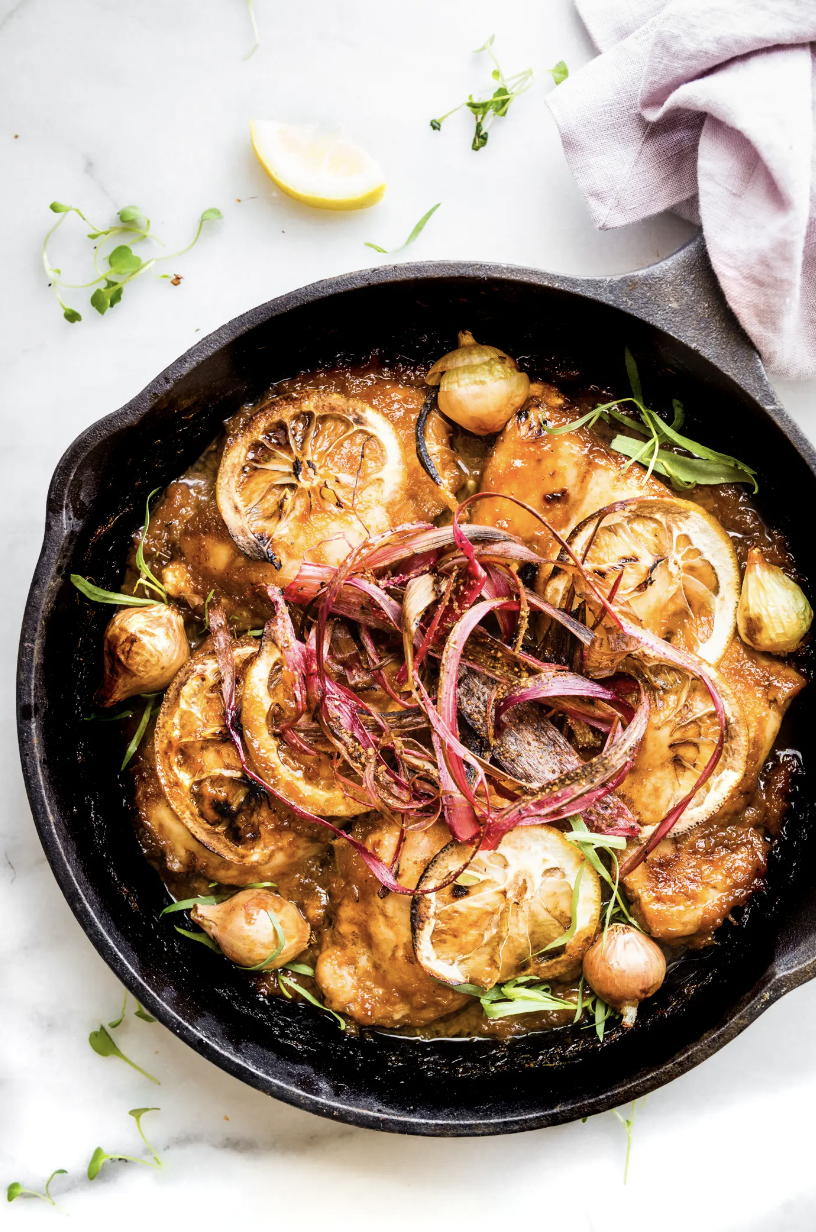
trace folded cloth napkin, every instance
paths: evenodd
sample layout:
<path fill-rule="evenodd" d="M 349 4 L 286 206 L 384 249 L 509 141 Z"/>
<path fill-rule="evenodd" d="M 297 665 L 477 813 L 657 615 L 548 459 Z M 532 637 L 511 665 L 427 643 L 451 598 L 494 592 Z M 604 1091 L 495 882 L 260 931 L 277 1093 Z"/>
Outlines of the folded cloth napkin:
<path fill-rule="evenodd" d="M 552 92 L 548 103 L 560 130 L 566 157 L 599 228 L 613 228 L 669 208 L 702 225 L 711 261 L 727 300 L 772 372 L 797 379 L 816 375 L 816 175 L 814 168 L 816 73 L 816 0 L 577 0 L 579 13 L 602 54 Z"/>

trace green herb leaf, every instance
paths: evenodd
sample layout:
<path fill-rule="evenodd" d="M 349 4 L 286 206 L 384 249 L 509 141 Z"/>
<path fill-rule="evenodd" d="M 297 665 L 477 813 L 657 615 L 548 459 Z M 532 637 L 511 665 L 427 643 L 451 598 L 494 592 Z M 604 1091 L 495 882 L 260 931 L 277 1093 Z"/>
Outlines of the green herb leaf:
<path fill-rule="evenodd" d="M 156 591 L 161 597 L 163 602 L 167 602 L 167 594 L 163 585 L 146 564 L 144 556 L 144 546 L 150 523 L 150 500 L 161 490 L 158 486 L 147 495 L 145 507 L 145 518 L 135 558 L 136 565 L 140 573 L 140 583 Z"/>
<path fill-rule="evenodd" d="M 582 863 L 575 878 L 572 892 L 571 905 L 571 923 L 567 931 L 546 945 L 539 953 L 543 953 L 566 944 L 571 941 L 577 928 L 578 920 L 578 905 L 581 879 L 586 863 Z"/>
<path fill-rule="evenodd" d="M 153 1159 L 146 1159 L 118 1153 L 106 1153 L 101 1147 L 97 1147 L 92 1156 L 88 1166 L 87 1173 L 89 1180 L 94 1180 L 106 1161 L 122 1160 L 135 1163 L 139 1163 L 149 1167 L 161 1168 L 163 1164 L 159 1156 L 146 1137 L 141 1125 L 141 1118 L 146 1112 L 161 1110 L 157 1108 L 141 1108 L 128 1111 L 135 1120 L 139 1134 L 151 1153 Z"/>
<path fill-rule="evenodd" d="M 561 60 L 554 66 L 547 70 L 551 75 L 556 86 L 561 84 L 569 75 L 569 71 L 565 62 Z"/>
<path fill-rule="evenodd" d="M 44 1193 L 23 1187 L 20 1182 L 14 1182 L 9 1185 L 7 1189 L 7 1200 L 9 1203 L 13 1201 L 21 1195 L 27 1195 L 39 1198 L 47 1202 L 56 1207 L 56 1203 L 50 1194 L 50 1186 L 55 1176 L 67 1174 L 67 1170 L 61 1168 L 53 1171 L 46 1183 Z"/>
<path fill-rule="evenodd" d="M 11 1202 L 24 1193 L 36 1193 L 36 1191 L 24 1190 L 19 1182 L 13 1182 L 8 1186 L 7 1193 L 7 1201 Z M 37 1197 L 42 1195 L 36 1194 Z"/>
<path fill-rule="evenodd" d="M 134 1012 L 135 1016 L 148 1023 L 153 1023 L 157 1021 L 155 1017 L 151 1016 L 142 1006 L 137 1004 L 137 1008 Z"/>
<path fill-rule="evenodd" d="M 133 737 L 130 742 L 127 748 L 122 762 L 120 768 L 120 772 L 124 770 L 134 755 L 140 744 L 144 735 L 151 717 L 159 711 L 160 707 L 160 703 L 154 704 L 152 698 L 148 702 Z"/>
<path fill-rule="evenodd" d="M 430 127 L 435 131 L 441 131 L 442 123 L 440 119 L 432 119 L 430 122 Z"/>
<path fill-rule="evenodd" d="M 117 1019 L 108 1023 L 108 1027 L 114 1029 L 118 1027 L 125 1017 L 127 1001 L 127 991 L 125 991 L 124 998 L 120 1015 Z"/>
<path fill-rule="evenodd" d="M 183 910 L 187 910 L 196 905 L 217 905 L 232 896 L 227 894 L 225 895 L 206 895 L 197 896 L 177 901 L 165 907 L 160 913 L 160 918 L 165 915 Z"/>
<path fill-rule="evenodd" d="M 73 584 L 84 596 L 93 602 L 111 604 L 119 606 L 154 606 L 156 600 L 117 592 L 112 592 L 99 588 L 80 575 L 72 574 L 69 578 Z"/>
<path fill-rule="evenodd" d="M 643 397 L 641 384 L 638 369 L 634 358 L 629 348 L 625 347 L 624 354 L 627 373 L 634 400 L 639 404 L 643 406 Z"/>
<path fill-rule="evenodd" d="M 111 305 L 110 296 L 106 289 L 99 287 L 91 296 L 90 301 L 91 305 L 103 316 Z"/>
<path fill-rule="evenodd" d="M 111 1157 L 105 1154 L 101 1147 L 97 1147 L 94 1152 L 89 1163 L 87 1171 L 87 1176 L 89 1180 L 94 1180 L 98 1174 L 104 1162 Z"/>
<path fill-rule="evenodd" d="M 300 984 L 288 979 L 279 970 L 277 977 L 280 985 L 285 985 L 293 991 L 298 993 L 307 1001 L 316 1007 L 331 1015 L 338 1023 L 341 1030 L 345 1029 L 345 1020 L 341 1015 L 330 1009 L 322 1003 L 312 994 Z"/>
<path fill-rule="evenodd" d="M 200 221 L 203 222 L 214 220 L 223 220 L 223 215 L 218 208 L 211 207 L 203 212 L 200 217 Z"/>
<path fill-rule="evenodd" d="M 100 1025 L 99 1029 L 90 1033 L 88 1042 L 93 1050 L 99 1055 L 105 1057 L 112 1056 L 120 1059 L 159 1086 L 159 1080 L 150 1074 L 125 1056 L 118 1047 L 104 1026 Z"/>
<path fill-rule="evenodd" d="M 130 206 L 122 208 L 118 213 L 118 216 L 121 221 L 126 223 L 145 218 L 147 217 L 137 206 Z"/>
<path fill-rule="evenodd" d="M 302 974 L 313 978 L 315 974 L 314 968 L 306 964 L 297 962 L 292 962 L 284 965 L 284 969 L 296 974 Z"/>
<path fill-rule="evenodd" d="M 63 313 L 64 318 L 71 323 L 81 322 L 82 318 L 80 314 L 74 309 L 69 307 L 65 307 Z"/>
<path fill-rule="evenodd" d="M 50 204 L 49 209 L 56 214 L 71 212 L 75 207 L 55 201 Z"/>
<path fill-rule="evenodd" d="M 278 942 L 277 947 L 259 963 L 246 967 L 242 967 L 242 969 L 249 970 L 263 970 L 280 955 L 284 947 L 286 939 L 283 931 L 278 920 L 271 911 L 267 910 L 267 914 L 273 926 Z"/>
<path fill-rule="evenodd" d="M 757 491 L 756 481 L 746 467 L 738 467 L 698 457 L 690 458 L 664 450 L 657 449 L 651 469 L 671 479 L 676 486 L 688 489 L 699 484 L 708 485 L 752 481 Z M 629 437 L 619 435 L 613 438 L 609 447 L 636 461 L 642 452 L 644 443 Z"/>
<path fill-rule="evenodd" d="M 206 934 L 202 932 L 197 933 L 177 926 L 174 926 L 176 932 L 189 939 L 199 942 L 216 953 L 221 954 L 222 952 L 219 946 Z"/>
<path fill-rule="evenodd" d="M 373 243 L 367 242 L 364 245 L 380 253 L 384 254 L 395 253 L 401 251 L 412 243 L 420 234 L 429 220 L 442 203 L 440 202 L 435 205 L 428 210 L 414 227 L 405 242 L 397 248 L 390 250 L 385 249 Z"/>

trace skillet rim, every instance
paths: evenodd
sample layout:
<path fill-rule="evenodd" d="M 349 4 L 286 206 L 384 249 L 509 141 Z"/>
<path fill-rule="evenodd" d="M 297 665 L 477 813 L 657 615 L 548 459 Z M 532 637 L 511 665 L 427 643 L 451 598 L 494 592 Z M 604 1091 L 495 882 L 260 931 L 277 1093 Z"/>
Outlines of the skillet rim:
<path fill-rule="evenodd" d="M 425 1118 L 390 1111 L 386 1114 L 298 1089 L 254 1067 L 249 1061 L 216 1045 L 161 998 L 123 956 L 79 881 L 63 849 L 37 750 L 37 724 L 34 705 L 44 636 L 42 616 L 54 579 L 54 567 L 73 519 L 67 501 L 72 480 L 89 452 L 104 439 L 138 423 L 156 400 L 203 361 L 266 322 L 293 309 L 345 292 L 390 283 L 456 278 L 478 283 L 489 279 L 566 291 L 585 299 L 600 301 L 642 320 L 694 350 L 747 393 L 780 430 L 816 479 L 816 449 L 779 403 L 757 355 L 722 301 L 713 307 L 719 314 L 720 334 L 717 358 L 711 354 L 710 329 L 689 328 L 680 303 L 680 320 L 671 321 L 664 310 L 666 288 L 701 276 L 713 279 L 700 238 L 695 238 L 669 257 L 636 273 L 599 280 L 555 275 L 527 267 L 483 262 L 429 262 L 382 266 L 325 279 L 279 296 L 232 319 L 184 353 L 125 405 L 90 425 L 67 448 L 56 468 L 48 490 L 44 539 L 25 607 L 18 664 L 17 695 L 19 745 L 26 789 L 41 843 L 60 889 L 87 937 L 128 990 L 186 1044 L 235 1077 L 300 1109 L 366 1128 L 425 1136 L 481 1136 L 532 1130 L 602 1112 L 656 1089 L 699 1064 L 734 1038 L 780 997 L 816 976 L 816 933 L 809 938 L 811 956 L 782 971 L 772 963 L 760 980 L 717 1024 L 661 1065 L 584 1100 L 580 1111 L 566 1107 L 497 1119 Z"/>

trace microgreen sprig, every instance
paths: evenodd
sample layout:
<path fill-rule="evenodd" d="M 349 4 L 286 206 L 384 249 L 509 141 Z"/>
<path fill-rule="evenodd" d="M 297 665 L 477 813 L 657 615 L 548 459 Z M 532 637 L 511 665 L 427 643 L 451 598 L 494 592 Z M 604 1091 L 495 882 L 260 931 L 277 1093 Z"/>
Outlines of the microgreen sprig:
<path fill-rule="evenodd" d="M 615 1116 L 624 1127 L 627 1135 L 627 1148 L 625 1162 L 623 1181 L 624 1185 L 627 1184 L 632 1145 L 632 1134 L 634 1118 L 636 1107 L 636 1101 L 633 1101 L 630 1117 L 626 1118 L 617 1110 L 613 1110 Z"/>
<path fill-rule="evenodd" d="M 145 517 L 135 557 L 140 576 L 135 587 L 143 586 L 156 592 L 160 599 L 109 591 L 100 588 L 81 575 L 75 574 L 70 575 L 71 582 L 84 596 L 93 602 L 123 606 L 153 606 L 159 601 L 168 603 L 167 591 L 145 562 L 144 547 L 150 524 L 150 501 L 161 489 L 157 487 L 150 492 L 146 498 Z"/>
<path fill-rule="evenodd" d="M 50 204 L 50 210 L 60 216 L 44 237 L 42 248 L 42 264 L 67 322 L 76 323 L 82 320 L 81 314 L 63 301 L 61 290 L 95 288 L 90 297 L 90 304 L 102 315 L 121 301 L 125 286 L 135 278 L 152 269 L 155 277 L 168 280 L 177 285 L 177 280 L 168 274 L 157 274 L 154 268 L 158 264 L 175 259 L 189 251 L 198 240 L 205 222 L 223 219 L 220 210 L 210 207 L 200 215 L 197 231 L 191 243 L 177 252 L 143 261 L 129 245 L 149 240 L 164 246 L 163 242 L 151 232 L 149 219 L 138 206 L 126 206 L 118 211 L 118 223 L 106 228 L 97 227 L 77 207 L 56 201 Z M 95 277 L 84 283 L 72 284 L 64 280 L 60 269 L 52 265 L 47 244 L 69 214 L 75 214 L 92 229 L 86 237 L 94 242 L 93 262 Z M 103 246 L 124 236 L 130 238 L 130 244 L 115 243 L 106 253 Z M 107 269 L 100 267 L 100 260 L 107 263 Z"/>
<path fill-rule="evenodd" d="M 154 1107 L 131 1109 L 128 1115 L 134 1118 L 140 1136 L 153 1157 L 148 1159 L 117 1153 L 106 1153 L 101 1147 L 97 1147 L 92 1156 L 87 1169 L 88 1180 L 95 1180 L 105 1161 L 121 1160 L 143 1164 L 149 1167 L 160 1168 L 164 1165 L 158 1154 L 146 1137 L 141 1125 L 141 1118 L 148 1112 L 161 1110 Z"/>
<path fill-rule="evenodd" d="M 490 125 L 495 117 L 504 117 L 514 99 L 518 97 L 529 89 L 533 80 L 533 70 L 529 68 L 506 79 L 493 50 L 495 35 L 491 35 L 482 47 L 476 49 L 476 54 L 487 51 L 495 66 L 491 75 L 494 82 L 498 83 L 494 93 L 486 99 L 475 99 L 471 94 L 468 99 L 440 117 L 430 121 L 431 128 L 435 131 L 440 131 L 443 121 L 462 108 L 467 107 L 475 119 L 475 131 L 471 147 L 476 152 L 484 148 L 488 141 Z"/>
<path fill-rule="evenodd" d="M 610 448 L 628 457 L 624 471 L 635 461 L 647 467 L 647 479 L 653 472 L 666 476 L 675 490 L 682 491 L 701 485 L 744 482 L 752 483 L 754 492 L 758 490 L 755 470 L 738 459 L 712 449 L 681 434 L 678 429 L 683 426 L 684 414 L 682 403 L 673 399 L 673 419 L 671 425 L 645 406 L 637 367 L 631 352 L 626 347 L 625 360 L 633 395 L 599 405 L 576 420 L 556 428 L 544 427 L 547 434 L 556 435 L 571 432 L 585 425 L 592 428 L 600 419 L 608 424 L 619 423 L 638 436 L 617 434 L 610 443 Z M 633 404 L 639 416 L 638 420 L 618 409 L 625 404 Z M 661 446 L 678 446 L 694 456 L 688 457 Z"/>
<path fill-rule="evenodd" d="M 401 245 L 393 249 L 388 250 L 376 244 L 367 241 L 364 245 L 382 254 L 390 255 L 403 250 L 416 240 L 423 230 L 425 226 L 435 212 L 440 207 L 441 202 L 435 205 L 428 210 L 414 227 L 410 233 L 406 241 Z"/>
<path fill-rule="evenodd" d="M 128 997 L 128 993 L 125 989 L 121 1013 L 117 1019 L 107 1024 L 109 1028 L 114 1029 L 120 1026 L 125 1017 Z M 146 1022 L 152 1023 L 157 1020 L 147 1013 L 137 1001 L 134 1015 Z"/>
<path fill-rule="evenodd" d="M 562 60 L 551 68 L 547 70 L 551 75 L 556 86 L 561 84 L 569 75 L 569 69 L 565 62 Z"/>
<path fill-rule="evenodd" d="M 58 1175 L 62 1175 L 67 1174 L 67 1170 L 60 1168 L 53 1171 L 46 1183 L 43 1192 L 36 1191 L 31 1189 L 25 1188 L 18 1182 L 12 1182 L 7 1189 L 7 1201 L 10 1202 L 23 1195 L 36 1197 L 48 1202 L 53 1206 L 57 1208 L 57 1204 L 50 1194 L 50 1186 L 54 1178 Z"/>
<path fill-rule="evenodd" d="M 127 1057 L 118 1047 L 104 1026 L 100 1024 L 99 1029 L 90 1033 L 88 1041 L 92 1049 L 99 1055 L 103 1057 L 113 1056 L 120 1059 L 154 1083 L 160 1086 L 160 1081 Z"/>

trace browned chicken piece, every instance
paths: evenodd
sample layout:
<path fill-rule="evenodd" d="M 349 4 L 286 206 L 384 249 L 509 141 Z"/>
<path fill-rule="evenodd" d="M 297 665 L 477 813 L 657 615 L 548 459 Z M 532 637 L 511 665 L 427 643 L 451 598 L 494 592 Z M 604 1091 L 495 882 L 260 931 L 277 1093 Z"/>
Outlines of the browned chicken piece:
<path fill-rule="evenodd" d="M 665 942 L 696 946 L 705 945 L 733 908 L 745 902 L 758 885 L 764 872 L 769 842 L 765 831 L 769 823 L 762 790 L 757 791 L 757 777 L 775 741 L 786 708 L 805 684 L 802 675 L 782 661 L 754 652 L 736 637 L 720 665 L 720 671 L 741 699 L 749 734 L 748 766 L 742 782 L 716 816 L 678 838 L 667 837 L 624 882 L 638 918 L 651 935 Z"/>
<path fill-rule="evenodd" d="M 540 512 L 558 532 L 565 535 L 587 516 L 613 502 L 632 497 L 656 497 L 672 495 L 665 485 L 634 463 L 626 469 L 628 458 L 605 447 L 600 430 L 583 428 L 557 435 L 547 434 L 542 423 L 553 429 L 567 425 L 580 416 L 581 410 L 567 406 L 565 398 L 552 386 L 537 384 L 531 387 L 531 401 L 509 421 L 492 449 L 483 471 L 481 491 L 512 494 Z M 537 519 L 508 501 L 488 498 L 474 503 L 473 522 L 496 526 L 516 535 L 546 559 L 554 559 L 559 550 L 552 537 Z"/>
<path fill-rule="evenodd" d="M 390 1028 L 425 1025 L 466 1005 L 468 997 L 434 981 L 418 964 L 414 955 L 410 923 L 411 897 L 393 892 L 380 899 L 380 884 L 351 846 L 338 839 L 334 846 L 340 881 L 331 896 L 335 916 L 316 965 L 316 979 L 328 1007 L 352 1017 L 361 1025 L 377 1025 Z M 407 836 L 400 856 L 399 881 L 413 887 L 432 858 L 451 840 L 446 825 L 438 822 L 427 830 Z M 394 858 L 399 827 L 381 818 L 367 818 L 356 822 L 352 833 L 387 864 Z"/>

